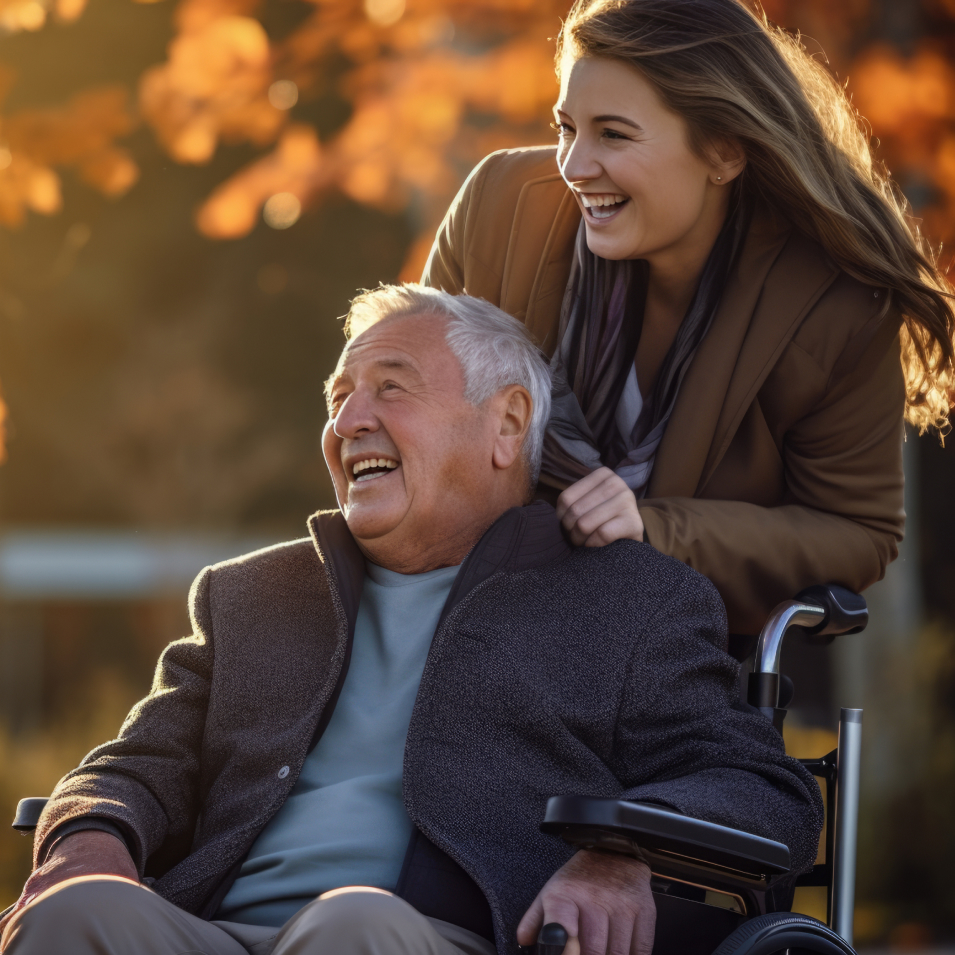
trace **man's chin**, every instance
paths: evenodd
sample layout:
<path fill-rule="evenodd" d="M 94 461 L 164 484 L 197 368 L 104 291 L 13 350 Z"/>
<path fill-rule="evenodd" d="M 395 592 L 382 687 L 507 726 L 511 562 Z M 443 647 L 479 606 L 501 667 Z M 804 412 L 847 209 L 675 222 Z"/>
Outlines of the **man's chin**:
<path fill-rule="evenodd" d="M 388 534 L 396 528 L 404 515 L 404 510 L 393 502 L 379 501 L 354 501 L 350 499 L 343 511 L 348 528 L 354 538 L 360 542 L 377 540 Z"/>

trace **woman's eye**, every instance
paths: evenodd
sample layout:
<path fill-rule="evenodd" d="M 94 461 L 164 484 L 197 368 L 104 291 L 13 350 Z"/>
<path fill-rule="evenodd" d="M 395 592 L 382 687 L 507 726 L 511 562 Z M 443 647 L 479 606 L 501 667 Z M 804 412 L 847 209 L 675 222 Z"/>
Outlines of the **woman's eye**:
<path fill-rule="evenodd" d="M 607 128 L 603 130 L 603 134 L 606 138 L 611 139 L 627 140 L 630 138 L 615 130 Z"/>
<path fill-rule="evenodd" d="M 550 127 L 562 135 L 569 134 L 573 132 L 572 128 L 568 124 L 561 122 L 550 122 Z"/>

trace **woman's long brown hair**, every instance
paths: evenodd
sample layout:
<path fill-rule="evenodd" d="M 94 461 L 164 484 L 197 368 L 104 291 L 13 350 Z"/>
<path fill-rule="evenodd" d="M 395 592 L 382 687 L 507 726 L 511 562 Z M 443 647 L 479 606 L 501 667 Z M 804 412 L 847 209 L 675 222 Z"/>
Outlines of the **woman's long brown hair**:
<path fill-rule="evenodd" d="M 902 313 L 901 356 L 906 388 L 906 418 L 922 431 L 933 426 L 944 433 L 955 396 L 955 319 L 950 288 L 898 188 L 872 154 L 865 125 L 827 69 L 808 54 L 799 41 L 734 0 L 577 0 L 560 33 L 557 55 L 558 70 L 563 54 L 614 58 L 634 65 L 656 89 L 666 105 L 689 123 L 691 147 L 702 153 L 706 145 L 728 140 L 740 143 L 748 159 L 741 186 L 780 212 L 799 230 L 819 242 L 838 265 L 861 282 L 887 290 L 885 310 L 894 305 Z"/>

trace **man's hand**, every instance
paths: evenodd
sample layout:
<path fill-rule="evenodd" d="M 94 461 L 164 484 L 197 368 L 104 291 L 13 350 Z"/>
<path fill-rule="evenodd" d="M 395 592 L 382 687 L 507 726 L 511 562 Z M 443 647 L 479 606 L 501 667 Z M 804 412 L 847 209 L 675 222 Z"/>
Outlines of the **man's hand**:
<path fill-rule="evenodd" d="M 139 877 L 136 867 L 123 841 L 115 836 L 99 830 L 84 830 L 65 837 L 57 844 L 45 863 L 34 871 L 28 879 L 12 913 L 0 923 L 0 937 L 9 922 L 18 912 L 46 890 L 63 881 L 83 876 L 104 875 L 124 878 L 139 884 Z"/>
<path fill-rule="evenodd" d="M 638 509 L 635 494 L 621 478 L 608 468 L 604 467 L 596 470 L 564 490 L 558 499 L 556 513 L 575 546 L 599 547 L 621 539 L 644 540 L 644 525 Z"/>
<path fill-rule="evenodd" d="M 552 922 L 560 923 L 567 931 L 570 938 L 564 955 L 650 955 L 653 944 L 656 912 L 650 889 L 650 870 L 645 864 L 629 856 L 581 850 L 550 878 L 538 894 L 518 926 L 517 937 L 519 944 L 527 946 L 535 944 L 541 927 Z"/>

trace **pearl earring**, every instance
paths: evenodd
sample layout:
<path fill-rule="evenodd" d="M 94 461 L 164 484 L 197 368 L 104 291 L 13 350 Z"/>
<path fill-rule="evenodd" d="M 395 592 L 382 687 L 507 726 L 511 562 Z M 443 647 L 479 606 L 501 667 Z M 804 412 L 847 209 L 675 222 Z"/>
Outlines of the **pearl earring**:
<path fill-rule="evenodd" d="M 717 176 L 716 179 L 716 181 L 722 181 L 722 177 L 721 176 Z"/>

